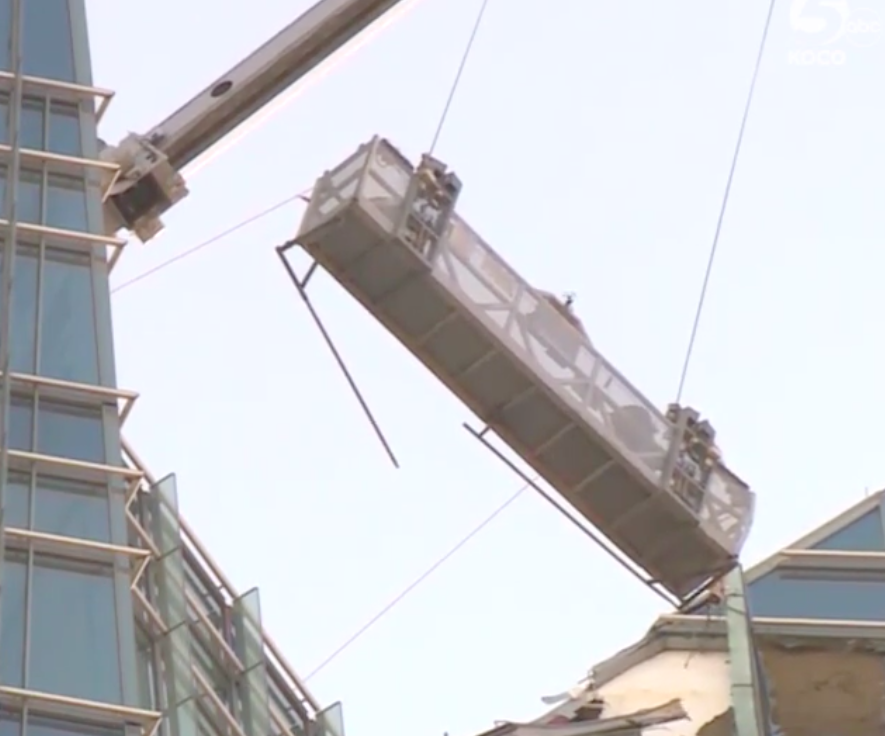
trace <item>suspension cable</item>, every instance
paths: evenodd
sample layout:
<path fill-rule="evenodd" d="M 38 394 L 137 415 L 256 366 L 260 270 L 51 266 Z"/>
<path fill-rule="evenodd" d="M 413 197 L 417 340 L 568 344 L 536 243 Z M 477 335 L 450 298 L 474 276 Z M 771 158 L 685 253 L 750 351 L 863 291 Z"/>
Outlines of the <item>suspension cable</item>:
<path fill-rule="evenodd" d="M 434 152 L 447 119 L 449 111 L 460 84 L 467 62 L 469 58 L 486 10 L 489 0 L 482 0 L 480 7 L 467 44 L 459 64 L 457 71 L 435 131 L 428 153 L 431 154 Z"/>
<path fill-rule="evenodd" d="M 298 199 L 302 199 L 310 193 L 310 188 L 295 195 L 290 196 L 263 211 L 240 222 L 231 227 L 151 268 L 118 285 L 111 290 L 112 294 L 137 283 L 215 243 L 221 241 L 244 227 L 264 218 L 286 205 Z M 444 127 L 455 96 L 457 92 L 484 16 L 489 0 L 482 1 L 470 35 L 435 131 L 428 153 L 433 154 Z"/>
<path fill-rule="evenodd" d="M 531 483 L 525 483 L 478 524 L 432 564 L 343 642 L 304 678 L 304 682 L 309 681 L 323 670 L 380 621 L 458 552 L 479 534 L 531 487 Z"/>
<path fill-rule="evenodd" d="M 712 272 L 717 254 L 724 217 L 726 212 L 736 168 L 740 153 L 756 85 L 767 40 L 776 0 L 770 0 L 766 19 L 757 55 L 746 102 L 743 112 L 733 156 L 731 162 L 721 205 L 704 275 L 677 390 L 676 399 L 677 404 L 681 401 L 705 304 Z"/>
<path fill-rule="evenodd" d="M 245 227 L 266 217 L 285 206 L 300 199 L 305 201 L 312 189 L 307 188 L 297 194 L 291 195 L 271 206 L 243 220 L 202 242 L 179 253 L 151 268 L 139 273 L 130 279 L 111 289 L 111 295 L 133 285 L 198 252 L 211 245 L 217 243 Z"/>

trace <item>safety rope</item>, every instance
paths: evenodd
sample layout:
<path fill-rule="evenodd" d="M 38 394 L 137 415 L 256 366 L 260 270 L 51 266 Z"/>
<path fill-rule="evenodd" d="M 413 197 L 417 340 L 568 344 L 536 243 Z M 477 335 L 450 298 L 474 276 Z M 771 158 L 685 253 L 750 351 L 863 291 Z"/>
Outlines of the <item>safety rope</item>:
<path fill-rule="evenodd" d="M 744 137 L 745 131 L 770 27 L 776 0 L 770 0 L 766 19 L 746 102 L 743 113 L 733 156 L 731 162 L 718 218 L 696 309 L 693 323 L 676 394 L 676 404 L 680 403 L 684 390 L 707 294 L 713 268 L 717 254 L 723 222 L 729 199 L 735 172 Z"/>
<path fill-rule="evenodd" d="M 460 84 L 463 74 L 465 68 L 470 55 L 487 7 L 489 0 L 482 0 L 480 7 L 467 44 L 451 87 L 428 152 L 429 155 L 434 152 L 447 119 L 449 111 Z"/>

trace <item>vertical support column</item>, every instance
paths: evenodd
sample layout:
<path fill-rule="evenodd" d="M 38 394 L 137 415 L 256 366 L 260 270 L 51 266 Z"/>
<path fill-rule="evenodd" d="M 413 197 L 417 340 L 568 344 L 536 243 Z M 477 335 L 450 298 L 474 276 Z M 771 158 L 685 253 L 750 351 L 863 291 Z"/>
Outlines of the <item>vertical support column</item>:
<path fill-rule="evenodd" d="M 730 666 L 731 696 L 735 725 L 736 736 L 765 736 L 764 722 L 757 684 L 755 648 L 753 643 L 743 570 L 739 565 L 728 573 L 724 579 L 725 607 Z"/>
<path fill-rule="evenodd" d="M 236 652 L 244 668 L 238 683 L 241 710 L 240 717 L 244 732 L 249 736 L 268 736 L 272 731 L 270 712 L 267 674 L 261 620 L 259 594 L 257 589 L 253 589 L 234 600 L 232 607 Z"/>
<path fill-rule="evenodd" d="M 0 370 L 2 374 L 0 378 L 0 605 L 2 605 L 2 567 L 5 554 L 3 512 L 7 487 L 11 388 L 9 377 L 11 358 L 11 338 L 14 317 L 12 313 L 12 291 L 17 235 L 17 206 L 21 157 L 20 134 L 23 91 L 22 44 L 22 26 L 23 0 L 13 0 L 11 7 L 9 47 L 12 70 L 15 76 L 8 112 L 9 116 L 8 131 L 11 154 L 5 173 L 5 200 L 1 216 L 8 221 L 0 246 L 2 261 L 0 268 Z"/>
<path fill-rule="evenodd" d="M 164 712 L 169 721 L 171 736 L 197 736 L 197 705 L 191 655 L 190 625 L 185 594 L 185 576 L 175 477 L 170 475 L 156 483 L 151 489 L 149 496 L 152 537 L 159 550 L 159 557 L 153 561 L 151 570 L 156 598 L 156 607 L 166 626 L 160 645 L 165 693 Z"/>
<path fill-rule="evenodd" d="M 2 613 L 2 608 L 4 597 L 3 592 L 3 576 L 5 560 L 5 520 L 3 504 L 3 500 L 4 494 L 3 489 L 4 484 L 0 486 L 0 613 Z"/>

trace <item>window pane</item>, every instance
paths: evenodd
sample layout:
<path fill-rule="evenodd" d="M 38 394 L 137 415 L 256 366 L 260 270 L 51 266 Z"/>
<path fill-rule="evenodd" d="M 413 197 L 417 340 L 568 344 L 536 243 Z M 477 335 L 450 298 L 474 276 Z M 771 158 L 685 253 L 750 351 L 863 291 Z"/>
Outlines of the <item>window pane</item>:
<path fill-rule="evenodd" d="M 13 299 L 12 304 L 13 320 L 11 336 L 11 365 L 13 371 L 31 374 L 35 373 L 35 363 L 37 304 L 37 254 L 35 250 L 20 246 L 14 265 L 13 284 Z M 0 241 L 0 277 L 2 277 L 3 251 L 4 244 Z"/>
<path fill-rule="evenodd" d="M 44 117 L 45 103 L 41 100 L 34 100 L 23 100 L 20 136 L 20 145 L 25 148 L 36 149 L 44 149 L 44 143 L 45 121 Z"/>
<path fill-rule="evenodd" d="M 13 371 L 31 374 L 35 373 L 36 361 L 37 291 L 38 279 L 38 261 L 35 252 L 20 247 L 14 262 L 12 309 L 13 320 L 11 331 L 11 366 Z"/>
<path fill-rule="evenodd" d="M 33 570 L 30 645 L 30 671 L 28 687 L 36 690 L 101 701 L 119 702 L 121 694 L 114 592 L 112 577 L 38 565 Z"/>
<path fill-rule="evenodd" d="M 65 722 L 29 714 L 27 721 L 27 736 L 122 736 L 123 729 L 113 729 L 95 724 L 86 724 Z"/>
<path fill-rule="evenodd" d="M 110 542 L 109 507 L 106 489 L 72 481 L 47 478 L 38 478 L 36 490 L 34 530 L 38 531 L 105 542 Z"/>
<path fill-rule="evenodd" d="M 39 453 L 93 462 L 105 462 L 104 439 L 101 414 L 76 407 L 48 402 L 40 402 L 37 426 L 37 449 Z"/>
<path fill-rule="evenodd" d="M 20 173 L 16 204 L 17 210 L 16 214 L 19 221 L 30 223 L 39 223 L 41 219 L 41 176 L 39 172 L 25 170 L 21 170 Z M 0 171 L 0 210 L 4 218 L 8 215 L 6 198 L 7 192 L 7 169 L 4 165 Z"/>
<path fill-rule="evenodd" d="M 92 280 L 88 257 L 78 257 L 47 253 L 47 259 L 44 266 L 43 285 L 44 299 L 42 321 L 40 373 L 45 376 L 87 383 L 98 383 L 97 350 L 93 310 Z"/>
<path fill-rule="evenodd" d="M 763 617 L 809 618 L 853 620 L 882 620 L 885 609 L 885 579 L 859 579 L 859 573 L 848 579 L 848 573 L 842 573 L 832 579 L 813 579 L 804 574 L 776 571 L 753 582 L 749 587 L 750 608 L 753 615 Z M 819 573 L 820 578 L 827 574 Z"/>
<path fill-rule="evenodd" d="M 147 635 L 138 629 L 137 634 L 137 648 L 136 653 L 139 684 L 140 708 L 153 709 L 157 704 L 154 692 L 153 660 L 152 662 L 153 650 L 151 642 Z"/>
<path fill-rule="evenodd" d="M 3 600 L 0 609 L 0 627 L 3 633 L 0 643 L 0 685 L 19 687 L 23 684 L 23 673 L 25 630 L 25 607 L 26 569 L 23 563 L 6 558 L 3 563 Z"/>
<path fill-rule="evenodd" d="M 878 508 L 876 508 L 845 527 L 837 531 L 814 546 L 815 549 L 828 550 L 855 551 L 885 551 L 885 536 L 881 514 Z"/>
<path fill-rule="evenodd" d="M 14 397 L 10 406 L 9 421 L 9 437 L 11 449 L 29 451 L 33 449 L 32 443 L 33 435 L 33 404 L 30 400 L 20 399 Z"/>
<path fill-rule="evenodd" d="M 5 709 L 0 708 L 0 736 L 20 736 L 21 730 L 21 720 L 19 714 Z"/>
<path fill-rule="evenodd" d="M 4 522 L 8 527 L 29 528 L 30 506 L 29 500 L 30 494 L 30 486 L 27 478 L 10 475 L 5 491 L 4 502 Z"/>
<path fill-rule="evenodd" d="M 82 179 L 58 174 L 50 174 L 48 178 L 47 212 L 46 223 L 51 226 L 66 229 L 84 231 L 88 230 L 87 223 L 85 186 Z"/>
<path fill-rule="evenodd" d="M 41 197 L 42 183 L 42 176 L 39 172 L 24 170 L 20 170 L 17 205 L 17 216 L 20 221 L 30 223 L 40 223 L 42 207 Z"/>
<path fill-rule="evenodd" d="M 81 136 L 79 116 L 79 111 L 76 106 L 59 103 L 53 103 L 51 107 L 49 135 L 49 151 L 74 156 L 82 156 Z"/>
<path fill-rule="evenodd" d="M 0 69 L 7 71 L 11 71 L 10 56 L 11 24 L 11 4 L 12 0 L 0 0 Z"/>
<path fill-rule="evenodd" d="M 26 74 L 74 82 L 72 35 L 69 10 L 69 0 L 30 0 L 23 3 L 23 69 Z"/>

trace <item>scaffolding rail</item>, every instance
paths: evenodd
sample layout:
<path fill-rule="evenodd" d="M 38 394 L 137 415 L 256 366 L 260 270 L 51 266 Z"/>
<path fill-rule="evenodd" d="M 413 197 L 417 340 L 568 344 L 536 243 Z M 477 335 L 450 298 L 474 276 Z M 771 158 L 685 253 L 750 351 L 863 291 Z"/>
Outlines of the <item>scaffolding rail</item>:
<path fill-rule="evenodd" d="M 725 466 L 716 450 L 702 440 L 696 414 L 683 408 L 668 418 L 599 353 L 570 312 L 517 274 L 454 210 L 462 184 L 446 166 L 426 155 L 416 167 L 383 138 L 376 137 L 317 181 L 295 243 L 325 269 L 420 360 L 487 425 L 485 430 L 501 437 L 587 521 L 601 531 L 627 561 L 648 573 L 646 582 L 685 602 L 733 568 L 752 524 L 754 496 L 749 487 Z"/>

